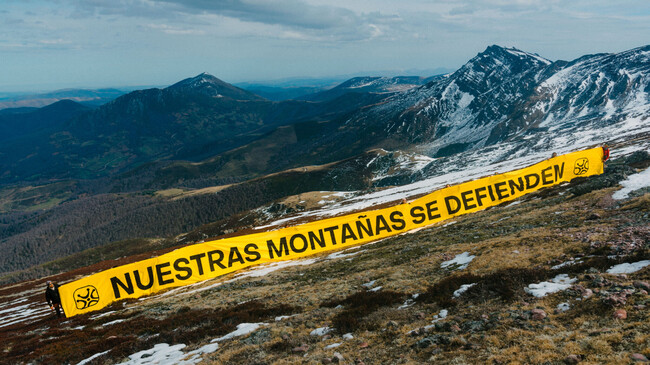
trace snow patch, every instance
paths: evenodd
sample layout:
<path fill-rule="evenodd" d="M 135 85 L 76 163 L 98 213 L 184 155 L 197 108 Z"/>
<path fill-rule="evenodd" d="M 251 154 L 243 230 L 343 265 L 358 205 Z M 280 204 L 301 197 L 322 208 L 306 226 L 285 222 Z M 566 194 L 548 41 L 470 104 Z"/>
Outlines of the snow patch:
<path fill-rule="evenodd" d="M 282 321 L 282 320 L 290 318 L 295 316 L 298 314 L 293 314 L 295 315 L 287 315 L 279 316 L 275 317 L 275 321 Z"/>
<path fill-rule="evenodd" d="M 643 171 L 639 173 L 631 175 L 625 180 L 621 181 L 620 183 L 623 187 L 623 189 L 617 191 L 611 196 L 615 199 L 618 200 L 624 199 L 629 197 L 629 193 L 633 191 L 647 187 L 650 187 L 650 168 L 648 168 Z"/>
<path fill-rule="evenodd" d="M 214 352 L 219 348 L 218 344 L 210 344 L 200 347 L 202 348 L 185 353 L 180 351 L 187 346 L 184 344 L 179 344 L 171 346 L 165 343 L 157 344 L 151 349 L 138 352 L 129 356 L 129 361 L 122 363 L 122 365 L 166 364 L 183 365 L 191 365 L 196 364 L 202 361 L 201 355 Z"/>
<path fill-rule="evenodd" d="M 362 286 L 368 289 L 373 287 L 376 281 L 377 280 L 372 280 L 372 281 L 362 284 Z"/>
<path fill-rule="evenodd" d="M 467 267 L 475 257 L 474 255 L 470 255 L 469 252 L 464 252 L 454 257 L 452 260 L 445 261 L 441 263 L 441 268 L 449 268 L 457 270 L 461 270 L 467 268 Z"/>
<path fill-rule="evenodd" d="M 607 270 L 607 273 L 614 274 L 622 274 L 633 273 L 642 269 L 645 267 L 650 265 L 650 260 L 645 260 L 637 262 L 631 263 L 626 263 L 620 264 L 613 266 Z"/>
<path fill-rule="evenodd" d="M 571 260 L 555 265 L 550 268 L 553 270 L 560 269 L 560 268 L 573 265 L 577 263 L 579 261 L 575 259 L 571 259 Z"/>
<path fill-rule="evenodd" d="M 470 288 L 477 284 L 478 283 L 473 283 L 469 284 L 464 284 L 460 286 L 460 288 L 453 292 L 453 296 L 457 298 L 461 296 L 464 293 Z"/>
<path fill-rule="evenodd" d="M 186 355 L 180 350 L 187 346 L 184 344 L 179 344 L 172 346 L 164 343 L 154 345 L 154 347 L 148 350 L 144 350 L 128 356 L 130 360 L 120 364 L 125 365 L 159 364 L 194 364 L 196 363 L 183 361 Z"/>
<path fill-rule="evenodd" d="M 524 201 L 520 200 L 515 200 L 515 201 L 505 206 L 508 207 L 509 207 L 517 205 L 522 203 Z"/>
<path fill-rule="evenodd" d="M 102 313 L 89 317 L 89 319 L 94 320 L 98 319 L 111 314 L 116 313 L 116 311 L 107 311 L 109 312 Z"/>
<path fill-rule="evenodd" d="M 124 319 L 118 319 L 116 320 L 102 324 L 102 326 L 107 326 L 123 322 L 126 320 Z"/>
<path fill-rule="evenodd" d="M 411 299 L 408 299 L 404 302 L 405 303 L 397 308 L 399 310 L 407 308 L 413 305 L 414 303 L 415 302 Z"/>
<path fill-rule="evenodd" d="M 554 278 L 549 281 L 542 282 L 535 284 L 531 284 L 524 290 L 528 293 L 538 298 L 543 297 L 549 294 L 565 290 L 569 288 L 577 279 L 575 278 L 571 278 L 566 274 L 559 274 Z"/>
<path fill-rule="evenodd" d="M 310 265 L 318 261 L 317 259 L 307 259 L 303 260 L 284 261 L 271 264 L 265 266 L 261 266 L 244 273 L 238 274 L 236 278 L 253 277 L 260 277 L 265 276 L 272 272 L 285 268 L 295 266 L 299 266 Z"/>
<path fill-rule="evenodd" d="M 448 310 L 444 309 L 442 309 L 438 314 L 434 315 L 434 320 L 433 318 L 432 323 L 435 323 L 444 319 L 448 316 Z"/>
<path fill-rule="evenodd" d="M 84 365 L 87 363 L 88 363 L 94 359 L 103 355 L 111 351 L 112 350 L 108 350 L 103 352 L 95 354 L 90 357 L 83 360 L 78 363 L 77 365 Z"/>
<path fill-rule="evenodd" d="M 312 330 L 310 333 L 311 336 L 323 336 L 326 334 L 331 332 L 333 330 L 329 327 L 323 327 Z"/>
<path fill-rule="evenodd" d="M 344 250 L 346 251 L 341 251 L 333 253 L 327 256 L 325 259 L 330 260 L 335 259 L 344 258 L 356 255 L 365 251 L 366 250 L 359 250 L 355 252 L 347 253 L 343 253 L 348 250 Z"/>
<path fill-rule="evenodd" d="M 0 310 L 0 328 L 19 323 L 28 322 L 32 322 L 43 317 L 48 316 L 51 312 L 50 308 L 44 304 L 38 303 L 30 303 L 16 306 L 14 305 L 10 307 L 11 302 L 1 307 L 9 306 L 9 308 Z"/>
<path fill-rule="evenodd" d="M 266 325 L 263 323 L 242 323 L 237 325 L 237 329 L 234 331 L 221 337 L 212 340 L 211 343 L 218 342 L 245 335 L 250 333 L 256 330 L 260 327 Z"/>

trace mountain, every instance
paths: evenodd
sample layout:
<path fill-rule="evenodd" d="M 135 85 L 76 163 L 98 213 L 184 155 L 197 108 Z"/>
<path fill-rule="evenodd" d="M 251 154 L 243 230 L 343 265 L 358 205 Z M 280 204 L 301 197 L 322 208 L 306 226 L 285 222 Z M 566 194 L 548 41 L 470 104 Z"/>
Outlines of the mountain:
<path fill-rule="evenodd" d="M 424 83 L 425 78 L 416 76 L 379 77 L 355 77 L 344 82 L 331 89 L 296 98 L 300 100 L 321 101 L 331 100 L 342 96 L 349 93 L 391 93 L 402 92 Z"/>
<path fill-rule="evenodd" d="M 403 93 L 396 94 L 384 103 L 375 107 L 367 109 L 350 118 L 347 124 L 353 130 L 374 130 L 378 138 L 397 140 L 401 145 L 430 143 L 455 150 L 461 150 L 480 143 L 484 145 L 492 130 L 498 123 L 505 120 L 520 107 L 520 103 L 531 94 L 545 71 L 552 66 L 552 62 L 541 57 L 514 49 L 491 46 L 467 63 L 454 73 Z"/>
<path fill-rule="evenodd" d="M 0 115 L 6 115 L 19 114 L 31 112 L 36 110 L 39 108 L 31 107 L 15 107 L 17 108 L 12 108 L 0 109 Z"/>
<path fill-rule="evenodd" d="M 211 75 L 202 74 L 162 89 L 138 90 L 122 96 L 94 110 L 70 117 L 65 123 L 60 123 L 46 131 L 23 129 L 20 140 L 8 140 L 0 149 L 3 156 L 2 166 L 4 171 L 0 181 L 9 182 L 60 179 L 64 178 L 83 179 L 114 175 L 145 163 L 173 159 L 198 161 L 244 145 L 266 134 L 279 126 L 307 121 L 320 122 L 335 119 L 362 106 L 375 103 L 381 96 L 362 94 L 321 103 L 302 101 L 273 102 L 224 82 Z M 20 121 L 20 114 L 8 113 L 6 126 L 14 125 Z"/>
<path fill-rule="evenodd" d="M 88 90 L 86 89 L 63 89 L 45 93 L 35 94 L 25 94 L 21 95 L 0 97 L 0 109 L 10 108 L 33 107 L 42 107 L 56 102 L 62 100 L 72 100 L 88 106 L 99 106 L 124 94 L 121 90 L 109 88 L 105 89 Z"/>
<path fill-rule="evenodd" d="M 348 158 L 374 148 L 411 150 L 432 157 L 450 157 L 460 152 L 494 148 L 499 159 L 513 152 L 548 150 L 559 140 L 558 133 L 570 127 L 582 132 L 562 136 L 564 144 L 573 143 L 595 129 L 599 134 L 588 138 L 602 141 L 626 128 L 631 132 L 641 128 L 650 108 L 648 89 L 648 46 L 616 54 L 588 55 L 573 61 L 551 61 L 533 53 L 494 45 L 488 47 L 453 73 L 424 79 L 417 77 L 355 77 L 331 89 L 311 96 L 316 101 L 296 100 L 273 102 L 204 73 L 162 89 L 138 90 L 122 96 L 96 109 L 75 116 L 47 134 L 22 132 L 20 141 L 9 140 L 1 146 L 3 172 L 0 182 L 43 181 L 54 179 L 112 177 L 111 189 L 165 188 L 181 182 L 187 187 L 202 187 L 231 181 L 239 181 L 297 166 L 326 163 Z M 17 118 L 25 113 L 10 113 L 2 118 Z M 495 147 L 512 140 L 507 148 Z"/>
<path fill-rule="evenodd" d="M 183 97 L 204 95 L 203 96 L 215 98 L 229 98 L 234 100 L 249 101 L 260 101 L 265 99 L 252 93 L 227 83 L 213 76 L 206 73 L 202 73 L 195 77 L 186 79 L 170 86 L 163 90 L 175 96 Z"/>
<path fill-rule="evenodd" d="M 87 111 L 91 110 L 91 108 L 70 100 L 61 100 L 45 107 L 39 108 L 13 108 L 0 111 L 0 142 L 15 139 L 30 134 L 37 134 L 61 128 L 64 122 Z"/>
<path fill-rule="evenodd" d="M 650 99 L 650 45 L 617 54 L 601 54 L 585 56 L 567 64 L 560 70 L 542 81 L 537 87 L 534 94 L 530 99 L 530 108 L 538 112 L 524 120 L 524 124 L 542 127 L 557 126 L 559 121 L 575 120 L 582 124 L 600 121 L 604 124 L 631 118 L 647 117 L 650 107 L 648 103 Z"/>
<path fill-rule="evenodd" d="M 550 61 L 538 55 L 511 48 L 490 46 L 453 73 L 418 81 L 427 83 L 401 92 L 344 92 L 335 99 L 324 102 L 289 101 L 272 104 L 269 110 L 283 118 L 281 122 L 267 124 L 262 128 L 240 134 L 236 143 L 222 143 L 218 146 L 207 145 L 204 151 L 212 152 L 213 156 L 200 160 L 203 154 L 187 149 L 182 140 L 176 142 L 178 153 L 161 162 L 151 155 L 153 163 L 116 177 L 112 189 L 168 188 L 178 184 L 190 188 L 198 188 L 244 180 L 281 170 L 304 165 L 321 164 L 348 158 L 374 148 L 409 150 L 432 157 L 448 157 L 464 163 L 453 156 L 464 151 L 472 152 L 472 159 L 482 160 L 487 156 L 493 160 L 506 159 L 512 154 L 529 154 L 576 145 L 584 146 L 615 140 L 616 136 L 637 134 L 644 130 L 644 119 L 650 104 L 646 90 L 648 83 L 647 46 L 620 53 L 584 56 L 574 61 Z M 360 89 L 380 91 L 417 80 L 407 79 L 376 78 L 353 78 L 332 89 L 341 91 Z M 192 162 L 171 160 L 194 155 L 200 157 Z M 598 90 L 590 99 L 586 90 Z M 250 115 L 252 102 L 248 102 L 247 111 Z M 444 163 L 433 162 L 439 169 Z M 122 105 L 118 110 L 127 110 L 128 106 Z M 144 147 L 151 139 L 140 142 Z M 182 124 L 188 128 L 195 128 L 190 124 Z M 573 134 L 564 133 L 572 128 Z"/>
<path fill-rule="evenodd" d="M 511 48 L 491 46 L 453 73 L 433 80 L 424 85 L 391 95 L 376 105 L 363 108 L 339 121 L 332 135 L 317 136 L 312 142 L 315 148 L 322 148 L 322 156 L 339 154 L 346 149 L 350 154 L 377 147 L 417 149 L 421 153 L 432 156 L 448 156 L 461 151 L 479 149 L 513 139 L 530 146 L 529 135 L 534 134 L 549 140 L 558 129 L 570 127 L 600 129 L 607 126 L 618 129 L 618 121 L 644 120 L 650 107 L 649 84 L 650 65 L 647 46 L 616 54 L 604 54 L 584 56 L 572 62 L 560 61 L 552 62 L 538 55 Z"/>
<path fill-rule="evenodd" d="M 273 101 L 293 100 L 309 94 L 314 94 L 328 88 L 324 87 L 311 86 L 301 87 L 280 87 L 252 84 L 254 85 L 247 85 L 243 88 L 267 99 Z"/>
<path fill-rule="evenodd" d="M 301 100 L 321 100 L 332 99 L 332 94 L 337 97 L 349 92 L 373 92 L 382 93 L 398 91 L 396 85 L 391 86 L 387 84 L 421 85 L 437 77 L 428 75 L 438 75 L 454 71 L 446 68 L 435 68 L 424 70 L 419 69 L 403 70 L 389 70 L 337 76 L 325 78 L 293 78 L 262 82 L 241 82 L 234 85 L 274 101 L 279 101 L 292 99 Z M 361 80 L 378 80 L 375 84 L 378 88 L 373 90 L 372 85 L 364 90 L 347 87 Z M 382 90 L 379 84 L 386 81 L 386 88 Z M 401 74 L 416 75 L 418 76 L 392 76 Z M 409 88 L 405 86 L 402 90 Z M 334 92 L 328 94 L 330 90 Z"/>

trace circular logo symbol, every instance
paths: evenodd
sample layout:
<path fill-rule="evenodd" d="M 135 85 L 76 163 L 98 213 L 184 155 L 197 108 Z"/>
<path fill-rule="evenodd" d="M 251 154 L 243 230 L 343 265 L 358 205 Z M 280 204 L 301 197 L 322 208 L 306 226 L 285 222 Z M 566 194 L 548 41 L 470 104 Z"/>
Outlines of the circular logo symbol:
<path fill-rule="evenodd" d="M 96 305 L 99 301 L 99 297 L 97 289 L 93 285 L 90 285 L 79 288 L 73 292 L 73 296 L 77 309 L 81 310 Z"/>
<path fill-rule="evenodd" d="M 574 166 L 574 174 L 577 175 L 581 175 L 586 173 L 589 169 L 589 160 L 586 158 L 581 158 L 577 160 L 576 159 Z"/>

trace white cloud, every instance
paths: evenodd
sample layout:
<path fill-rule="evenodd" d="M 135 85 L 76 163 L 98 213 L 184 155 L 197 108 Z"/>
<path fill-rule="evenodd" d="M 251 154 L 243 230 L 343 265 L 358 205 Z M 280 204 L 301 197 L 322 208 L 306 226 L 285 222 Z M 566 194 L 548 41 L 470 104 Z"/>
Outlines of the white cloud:
<path fill-rule="evenodd" d="M 443 0 L 434 2 L 429 0 L 58 0 L 4 0 L 0 6 L 0 48 L 3 52 L 6 82 L 2 85 L 35 84 L 47 79 L 64 80 L 70 78 L 86 83 L 87 74 L 107 84 L 158 83 L 157 75 L 165 75 L 167 81 L 206 70 L 230 81 L 299 76 L 322 76 L 395 69 L 457 68 L 490 44 L 509 45 L 553 59 L 570 60 L 587 53 L 617 52 L 646 44 L 650 26 L 650 2 L 629 0 L 615 2 L 600 0 L 549 1 L 545 0 Z"/>
<path fill-rule="evenodd" d="M 68 44 L 72 43 L 71 41 L 62 39 L 60 38 L 56 38 L 58 39 L 43 39 L 38 41 L 39 43 L 47 45 L 55 45 Z"/>
<path fill-rule="evenodd" d="M 252 29 L 265 29 L 256 36 L 331 41 L 349 41 L 377 38 L 389 32 L 393 25 L 402 21 L 396 14 L 383 14 L 380 9 L 371 9 L 367 12 L 358 12 L 343 6 L 335 6 L 324 4 L 313 4 L 300 0 L 240 0 L 218 1 L 192 0 L 71 0 L 74 8 L 71 16 L 78 20 L 90 17 L 108 18 L 114 16 L 155 19 L 163 21 L 171 27 L 162 31 L 168 34 L 205 34 L 206 31 L 190 31 L 196 26 L 202 25 L 200 20 L 211 16 L 219 19 L 230 18 L 246 24 Z M 270 27 L 257 27 L 250 24 L 262 24 Z M 274 29 L 274 33 L 267 32 Z"/>
<path fill-rule="evenodd" d="M 205 31 L 201 30 L 175 27 L 164 24 L 147 24 L 147 28 L 159 30 L 164 33 L 174 35 L 204 35 Z"/>

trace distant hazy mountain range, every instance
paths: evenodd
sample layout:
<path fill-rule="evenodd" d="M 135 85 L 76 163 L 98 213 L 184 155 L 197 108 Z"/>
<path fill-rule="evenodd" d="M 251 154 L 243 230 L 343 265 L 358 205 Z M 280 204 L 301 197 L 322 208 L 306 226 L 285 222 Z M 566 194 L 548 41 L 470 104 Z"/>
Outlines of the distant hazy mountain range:
<path fill-rule="evenodd" d="M 81 103 L 88 106 L 99 106 L 124 94 L 126 92 L 115 89 L 99 89 L 95 90 L 75 89 L 63 89 L 45 93 L 0 96 L 0 109 L 13 108 L 36 108 L 48 105 L 64 99 L 71 100 Z"/>

